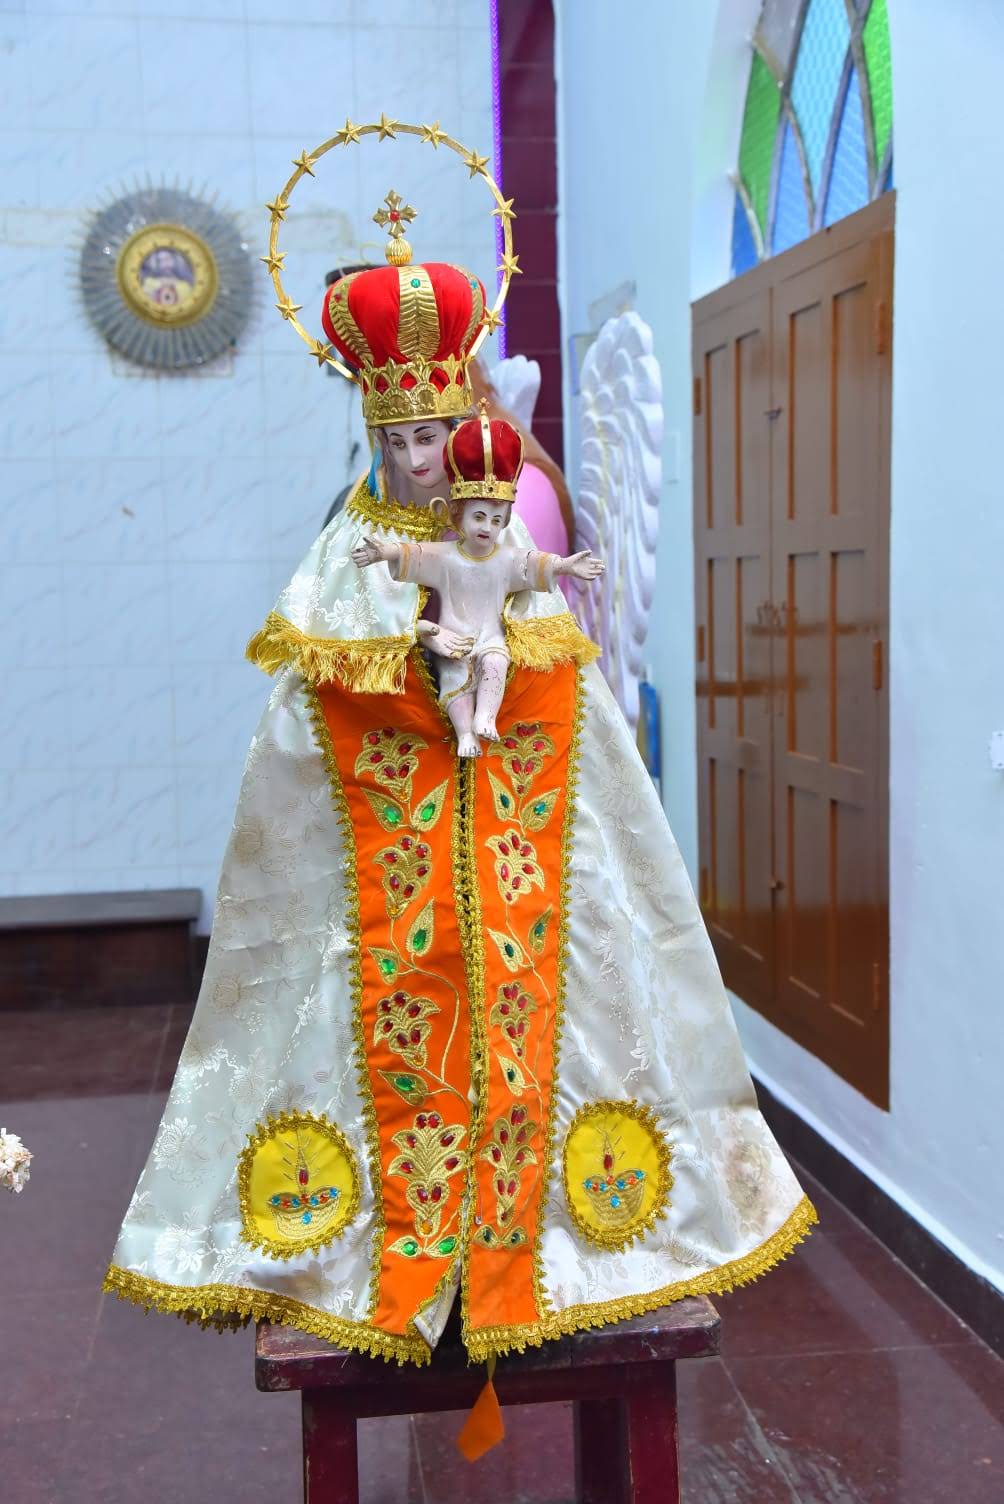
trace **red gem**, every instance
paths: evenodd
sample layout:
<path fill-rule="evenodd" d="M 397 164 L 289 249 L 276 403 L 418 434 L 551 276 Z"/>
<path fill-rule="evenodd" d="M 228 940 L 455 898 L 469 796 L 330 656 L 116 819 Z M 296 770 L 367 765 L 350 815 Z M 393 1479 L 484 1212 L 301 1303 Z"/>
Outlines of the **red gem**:
<path fill-rule="evenodd" d="M 390 220 L 394 222 L 398 221 L 400 217 L 398 211 L 392 210 L 389 215 Z"/>
<path fill-rule="evenodd" d="M 433 1201 L 437 1201 L 441 1199 L 442 1193 L 442 1188 L 438 1183 L 432 1187 L 431 1196 Z"/>
<path fill-rule="evenodd" d="M 389 885 L 392 890 L 397 890 L 400 886 L 400 880 L 396 875 L 392 875 L 389 879 Z"/>
<path fill-rule="evenodd" d="M 446 1133 L 441 1136 L 441 1144 L 445 1147 L 449 1147 L 454 1141 L 454 1133 Z"/>
<path fill-rule="evenodd" d="M 500 1163 L 501 1157 L 501 1152 L 497 1146 L 493 1146 L 491 1151 L 492 1159 L 496 1164 Z"/>
<path fill-rule="evenodd" d="M 534 870 L 532 866 L 528 864 L 523 864 L 522 869 L 523 873 L 529 876 L 532 876 Z"/>
<path fill-rule="evenodd" d="M 401 1005 L 407 1002 L 408 998 L 406 992 L 398 990 L 393 996 L 395 1003 Z"/>
<path fill-rule="evenodd" d="M 414 884 L 407 884 L 403 891 L 403 896 L 407 899 L 411 898 L 415 891 Z"/>
<path fill-rule="evenodd" d="M 428 866 L 423 864 L 417 867 L 416 874 L 418 877 L 422 877 L 426 876 L 429 870 Z"/>
<path fill-rule="evenodd" d="M 422 1187 L 418 1187 L 416 1192 L 418 1200 L 423 1204 L 429 1200 L 429 1194 L 426 1188 Z"/>
<path fill-rule="evenodd" d="M 608 1153 L 603 1156 L 604 1169 L 609 1172 L 612 1168 L 614 1163 L 612 1155 Z"/>
<path fill-rule="evenodd" d="M 523 763 L 518 759 L 512 759 L 512 765 L 514 772 L 519 773 L 522 771 Z"/>
<path fill-rule="evenodd" d="M 412 1172 L 412 1163 L 409 1161 L 402 1161 L 401 1168 L 402 1172 L 409 1176 Z"/>
<path fill-rule="evenodd" d="M 301 1186 L 306 1186 L 309 1178 L 308 1173 L 305 1169 L 300 1169 L 298 1173 L 298 1181 Z"/>
<path fill-rule="evenodd" d="M 452 1171 L 457 1168 L 460 1162 L 458 1156 L 450 1156 L 445 1162 L 445 1166 L 448 1171 Z"/>
<path fill-rule="evenodd" d="M 513 889 L 517 889 L 521 886 L 522 880 L 518 875 L 513 877 L 512 882 Z"/>
<path fill-rule="evenodd" d="M 378 751 L 371 754 L 368 760 L 372 765 L 382 761 L 382 754 Z"/>
<path fill-rule="evenodd" d="M 410 837 L 405 836 L 401 840 L 400 844 L 402 849 L 406 851 L 410 850 L 413 843 Z"/>
<path fill-rule="evenodd" d="M 441 1124 L 442 1120 L 438 1113 L 433 1112 L 429 1114 L 428 1120 L 430 1125 L 434 1128 L 438 1128 Z"/>
<path fill-rule="evenodd" d="M 428 1120 L 427 1115 L 421 1112 L 416 1119 L 416 1126 L 421 1129 L 423 1129 L 427 1126 Z"/>

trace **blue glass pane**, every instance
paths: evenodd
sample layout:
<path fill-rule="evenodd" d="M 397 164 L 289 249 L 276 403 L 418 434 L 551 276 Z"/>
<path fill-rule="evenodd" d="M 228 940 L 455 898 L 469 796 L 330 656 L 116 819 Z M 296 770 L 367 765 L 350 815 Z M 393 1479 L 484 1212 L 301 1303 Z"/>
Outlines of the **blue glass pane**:
<path fill-rule="evenodd" d="M 809 216 L 801 164 L 793 130 L 789 121 L 785 126 L 778 183 L 772 246 L 772 252 L 776 254 L 789 248 L 807 237 L 810 232 Z"/>
<path fill-rule="evenodd" d="M 885 179 L 882 186 L 883 191 L 889 191 L 895 187 L 893 174 L 894 162 L 894 158 L 890 156 L 888 168 Z"/>
<path fill-rule="evenodd" d="M 856 69 L 852 67 L 844 102 L 824 210 L 824 222 L 827 226 L 863 207 L 869 200 L 868 168 L 861 95 Z"/>
<path fill-rule="evenodd" d="M 849 32 L 845 0 L 809 0 L 793 76 L 791 96 L 805 148 L 813 192 L 818 193 L 820 173 L 825 154 L 837 93 L 849 42 Z"/>
<path fill-rule="evenodd" d="M 750 228 L 748 219 L 739 194 L 736 192 L 735 199 L 732 238 L 732 276 L 739 276 L 756 266 L 758 262 L 757 250 Z"/>

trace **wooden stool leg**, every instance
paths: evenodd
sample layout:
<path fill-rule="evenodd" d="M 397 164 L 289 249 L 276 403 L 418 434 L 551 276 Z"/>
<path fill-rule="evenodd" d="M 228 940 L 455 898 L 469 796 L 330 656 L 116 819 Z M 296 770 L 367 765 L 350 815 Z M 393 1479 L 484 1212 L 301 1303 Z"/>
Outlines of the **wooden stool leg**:
<path fill-rule="evenodd" d="M 586 1399 L 574 1402 L 576 1493 L 577 1504 L 628 1504 L 627 1445 L 627 1413 L 624 1401 L 613 1399 Z"/>
<path fill-rule="evenodd" d="M 321 1390 L 305 1389 L 302 1393 L 304 1504 L 359 1504 L 357 1433 L 356 1417 L 337 1396 Z"/>
<path fill-rule="evenodd" d="M 661 1366 L 658 1377 L 643 1391 L 631 1395 L 628 1400 L 628 1455 L 630 1478 L 629 1504 L 680 1504 L 680 1491 L 675 1363 L 667 1362 Z"/>

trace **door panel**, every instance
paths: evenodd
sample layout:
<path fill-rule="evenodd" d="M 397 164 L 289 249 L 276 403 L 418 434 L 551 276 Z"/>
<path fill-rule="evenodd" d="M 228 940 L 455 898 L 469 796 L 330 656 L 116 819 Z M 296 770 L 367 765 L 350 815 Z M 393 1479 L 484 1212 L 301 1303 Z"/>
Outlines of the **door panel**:
<path fill-rule="evenodd" d="M 891 278 L 894 195 L 887 195 L 866 210 L 772 260 L 695 306 L 695 537 L 698 639 L 699 791 L 702 901 L 726 980 L 737 993 L 879 1103 L 888 1100 L 887 937 L 888 716 L 884 658 L 887 639 Z"/>

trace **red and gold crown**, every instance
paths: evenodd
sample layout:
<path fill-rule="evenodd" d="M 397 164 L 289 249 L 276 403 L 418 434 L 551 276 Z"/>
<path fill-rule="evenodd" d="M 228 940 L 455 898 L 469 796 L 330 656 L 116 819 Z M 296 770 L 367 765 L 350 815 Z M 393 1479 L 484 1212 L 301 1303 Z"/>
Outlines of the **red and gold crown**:
<path fill-rule="evenodd" d="M 485 290 L 479 280 L 461 267 L 433 260 L 420 267 L 411 265 L 411 247 L 403 237 L 403 225 L 414 219 L 416 211 L 392 190 L 372 218 L 389 227 L 386 254 L 391 266 L 377 266 L 341 277 L 328 288 L 321 311 L 323 330 L 340 354 L 356 368 L 363 397 L 363 416 L 368 424 L 411 422 L 418 418 L 451 418 L 471 410 L 473 399 L 466 358 L 485 320 Z"/>
<path fill-rule="evenodd" d="M 514 501 L 516 485 L 523 465 L 524 447 L 522 436 L 512 425 L 503 420 L 490 420 L 487 415 L 487 402 L 482 398 L 480 416 L 462 423 L 450 433 L 445 448 L 445 461 L 450 478 L 450 495 L 452 500 L 466 500 L 472 498 L 493 498 L 510 502 Z"/>

